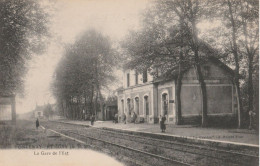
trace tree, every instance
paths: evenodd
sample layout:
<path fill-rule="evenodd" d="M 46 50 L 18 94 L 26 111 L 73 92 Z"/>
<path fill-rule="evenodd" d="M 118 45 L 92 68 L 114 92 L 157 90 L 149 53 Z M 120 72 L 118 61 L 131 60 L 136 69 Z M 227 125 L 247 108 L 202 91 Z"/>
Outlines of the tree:
<path fill-rule="evenodd" d="M 192 0 L 184 1 L 180 1 L 176 0 L 176 1 L 168 5 L 172 6 L 175 12 L 178 16 L 180 21 L 185 20 L 187 20 L 186 24 L 182 22 L 182 24 L 187 26 L 187 29 L 190 29 L 191 33 L 191 39 L 190 46 L 194 54 L 194 60 L 197 77 L 198 80 L 201 88 L 202 100 L 202 125 L 203 127 L 207 126 L 207 97 L 206 86 L 202 73 L 200 64 L 199 49 L 198 30 L 196 26 L 200 18 L 203 14 L 203 7 L 200 6 L 203 4 L 201 1 L 190 1 Z"/>
<path fill-rule="evenodd" d="M 240 128 L 246 120 L 248 115 L 248 110 L 253 109 L 253 99 L 254 95 L 253 90 L 253 79 L 252 75 L 254 71 L 254 68 L 258 66 L 258 62 L 257 57 L 254 56 L 258 54 L 258 36 L 259 38 L 258 13 L 259 9 L 258 4 L 259 2 L 255 0 L 238 0 L 236 1 L 232 0 L 212 1 L 208 0 L 211 12 L 211 20 L 221 21 L 221 23 L 217 28 L 216 26 L 217 31 L 211 31 L 205 35 L 208 40 L 210 35 L 214 36 L 213 40 L 210 41 L 216 44 L 214 46 L 220 48 L 225 56 L 226 63 L 231 66 L 234 66 L 235 74 L 234 82 L 236 86 L 236 90 L 238 95 L 238 127 Z M 247 88 L 247 93 L 244 92 L 244 88 Z"/>
<path fill-rule="evenodd" d="M 204 9 L 206 5 L 203 1 L 177 1 L 179 0 L 169 1 L 158 1 L 145 13 L 143 21 L 144 25 L 141 32 L 131 32 L 129 36 L 123 44 L 122 46 L 127 50 L 127 55 L 132 55 L 129 59 L 128 67 L 133 69 L 142 70 L 145 68 L 159 68 L 164 74 L 164 78 L 169 78 L 174 72 L 178 71 L 176 96 L 177 112 L 177 124 L 181 124 L 181 100 L 180 96 L 181 92 L 181 83 L 183 71 L 191 65 L 194 65 L 200 85 L 203 99 L 202 116 L 202 126 L 207 126 L 207 104 L 206 87 L 201 70 L 200 64 L 205 61 L 206 57 L 214 55 L 217 52 L 207 44 L 198 38 L 198 30 L 196 26 L 204 14 Z"/>
<path fill-rule="evenodd" d="M 0 94 L 9 95 L 9 94 L 22 93 L 23 91 L 23 78 L 26 72 L 27 68 L 26 69 L 27 62 L 30 58 L 32 53 L 39 53 L 43 51 L 44 45 L 43 39 L 47 35 L 48 31 L 46 24 L 47 22 L 47 15 L 36 1 L 30 0 L 2 0 L 0 3 Z"/>
<path fill-rule="evenodd" d="M 117 55 L 116 51 L 112 48 L 111 41 L 106 37 L 99 33 L 94 30 L 89 30 L 84 33 L 73 45 L 67 47 L 65 54 L 61 60 L 56 70 L 56 78 L 53 83 L 53 92 L 59 102 L 62 103 L 63 101 L 66 103 L 66 107 L 70 107 L 68 113 L 67 117 L 72 118 L 78 118 L 82 117 L 81 103 L 84 103 L 84 109 L 88 110 L 89 113 L 97 115 L 97 110 L 100 108 L 103 115 L 103 103 L 102 88 L 106 87 L 114 78 L 113 74 L 113 70 L 116 65 Z M 91 107 L 87 108 L 88 104 Z"/>
<path fill-rule="evenodd" d="M 254 66 L 255 55 L 257 55 L 259 47 L 259 40 L 258 42 L 259 36 L 259 19 L 258 15 L 259 11 L 258 5 L 259 7 L 259 2 L 255 0 L 245 0 L 240 3 L 241 13 L 240 13 L 242 28 L 242 33 L 244 37 L 244 40 L 240 40 L 241 45 L 243 50 L 241 52 L 246 55 L 248 63 L 248 110 L 253 110 L 254 95 L 253 76 L 254 69 L 253 64 Z"/>
<path fill-rule="evenodd" d="M 172 29 L 168 31 L 161 23 L 160 26 L 154 22 L 146 22 L 146 23 L 142 30 L 138 32 L 130 32 L 127 39 L 122 42 L 122 47 L 125 51 L 125 55 L 130 55 L 129 61 L 125 67 L 137 70 L 140 73 L 148 69 L 153 69 L 149 71 L 154 77 L 160 79 L 167 80 L 172 77 L 173 73 L 177 70 L 179 71 L 177 85 L 177 94 L 176 98 L 178 107 L 177 112 L 178 117 L 176 123 L 181 125 L 181 111 L 180 96 L 182 73 L 187 67 L 189 61 L 187 60 L 188 56 L 188 49 L 186 49 L 187 45 L 184 44 L 184 41 L 187 41 L 188 34 L 184 34 L 180 26 L 176 25 L 168 29 Z M 146 16 L 150 18 L 152 17 Z"/>
<path fill-rule="evenodd" d="M 49 104 L 45 105 L 43 107 L 43 115 L 49 119 L 49 117 L 53 116 L 54 112 L 51 105 Z"/>

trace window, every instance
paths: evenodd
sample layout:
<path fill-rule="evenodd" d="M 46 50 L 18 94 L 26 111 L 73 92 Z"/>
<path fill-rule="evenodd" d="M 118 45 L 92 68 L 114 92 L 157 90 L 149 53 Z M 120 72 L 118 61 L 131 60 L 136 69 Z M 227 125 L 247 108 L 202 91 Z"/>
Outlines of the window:
<path fill-rule="evenodd" d="M 138 116 L 139 114 L 139 98 L 137 96 L 135 99 L 135 111 Z"/>
<path fill-rule="evenodd" d="M 163 115 L 168 115 L 168 94 L 164 93 L 162 96 L 162 102 L 163 106 L 162 107 L 163 111 Z"/>
<path fill-rule="evenodd" d="M 148 96 L 145 96 L 144 99 L 144 106 L 145 108 L 144 109 L 146 113 L 146 115 L 150 115 L 149 108 L 149 103 Z"/>
<path fill-rule="evenodd" d="M 210 66 L 203 66 L 203 73 L 204 77 L 208 77 L 209 75 L 210 70 Z"/>
<path fill-rule="evenodd" d="M 143 83 L 146 83 L 147 81 L 147 71 L 146 69 L 143 73 Z"/>
<path fill-rule="evenodd" d="M 130 85 L 130 75 L 131 74 L 127 73 L 127 87 L 131 86 Z"/>
<path fill-rule="evenodd" d="M 138 82 L 138 72 L 136 70 L 135 75 L 135 83 L 137 86 Z"/>

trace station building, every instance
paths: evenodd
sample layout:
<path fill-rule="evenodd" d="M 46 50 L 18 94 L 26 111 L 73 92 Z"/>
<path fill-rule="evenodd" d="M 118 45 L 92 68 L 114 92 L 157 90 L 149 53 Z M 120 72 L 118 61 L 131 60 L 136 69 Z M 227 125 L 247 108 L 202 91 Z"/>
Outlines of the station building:
<path fill-rule="evenodd" d="M 176 87 L 178 72 L 176 71 L 172 78 L 174 78 L 166 81 L 154 78 L 146 71 L 140 74 L 132 70 L 125 70 L 123 76 L 123 87 L 117 90 L 118 106 L 119 118 L 122 118 L 123 111 L 128 118 L 134 112 L 136 113 L 138 118 L 146 123 L 157 123 L 159 119 L 160 115 L 165 115 L 167 119 L 167 123 L 176 123 L 176 106 L 175 102 L 176 94 Z M 233 82 L 234 78 L 234 71 L 217 59 L 213 57 L 201 66 L 206 85 L 207 95 L 208 117 L 212 123 L 223 123 L 223 121 L 236 123 L 237 119 L 238 101 L 236 88 Z M 183 74 L 181 93 L 181 99 L 182 117 L 184 124 L 192 124 L 201 122 L 202 108 L 202 97 L 199 83 L 196 76 L 195 68 L 191 67 Z"/>

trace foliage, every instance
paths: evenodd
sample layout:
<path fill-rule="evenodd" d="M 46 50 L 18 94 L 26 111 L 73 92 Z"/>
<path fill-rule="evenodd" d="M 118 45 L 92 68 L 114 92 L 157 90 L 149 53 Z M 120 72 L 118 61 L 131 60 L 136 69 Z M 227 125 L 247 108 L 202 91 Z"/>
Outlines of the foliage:
<path fill-rule="evenodd" d="M 54 116 L 54 111 L 51 105 L 49 104 L 45 105 L 43 107 L 43 115 L 48 118 L 52 116 L 53 114 Z"/>
<path fill-rule="evenodd" d="M 241 112 L 241 115 L 244 122 L 248 117 L 248 110 L 254 110 L 258 113 L 259 108 L 258 99 L 258 77 L 254 73 L 258 73 L 258 69 L 259 33 L 259 1 L 255 0 L 240 0 L 236 1 L 230 0 L 223 0 L 218 2 L 209 0 L 213 15 L 216 17 L 210 20 L 216 20 L 220 21 L 219 27 L 218 25 L 213 32 L 209 32 L 205 33 L 203 39 L 209 41 L 217 47 L 221 49 L 226 55 L 225 59 L 226 61 L 225 63 L 230 66 L 234 66 L 235 72 L 235 82 L 238 88 Z"/>
<path fill-rule="evenodd" d="M 23 78 L 25 74 L 27 69 L 26 64 L 29 59 L 33 53 L 40 53 L 44 48 L 44 44 L 43 40 L 48 31 L 48 29 L 46 25 L 47 21 L 47 15 L 36 1 L 30 0 L 1 0 L 0 3 L 0 93 L 3 94 L 23 93 Z"/>
<path fill-rule="evenodd" d="M 124 49 L 127 61 L 126 68 L 134 69 L 141 72 L 147 69 L 159 69 L 166 79 L 173 75 L 179 70 L 185 70 L 186 66 L 195 65 L 199 76 L 199 66 L 196 65 L 204 62 L 208 56 L 214 56 L 220 59 L 227 65 L 235 68 L 235 77 L 234 81 L 242 92 L 241 95 L 242 100 L 240 101 L 241 105 L 251 108 L 254 102 L 254 108 L 259 108 L 257 98 L 258 100 L 258 45 L 259 29 L 258 22 L 259 2 L 255 0 L 224 0 L 220 1 L 208 0 L 197 1 L 183 0 L 159 0 L 152 4 L 145 12 L 142 20 L 143 26 L 141 30 L 137 31 L 131 31 L 125 40 L 121 44 L 122 48 Z M 201 22 L 205 26 L 210 26 L 210 24 L 216 24 L 215 28 L 201 32 L 198 26 Z M 157 76 L 159 70 L 150 70 L 152 75 Z M 203 86 L 203 77 L 198 78 Z M 184 62 L 180 68 L 181 62 Z M 183 55 L 183 61 L 181 58 Z"/>
<path fill-rule="evenodd" d="M 113 70 L 116 65 L 117 59 L 117 55 L 115 51 L 112 47 L 111 42 L 108 38 L 93 30 L 89 30 L 84 33 L 72 46 L 68 46 L 62 59 L 56 69 L 56 78 L 53 83 L 53 92 L 57 100 L 61 105 L 65 103 L 66 107 L 73 106 L 75 108 L 74 112 L 68 112 L 73 110 L 69 108 L 67 112 L 70 118 L 75 118 L 75 115 L 78 118 L 82 117 L 80 109 L 84 109 L 91 113 L 96 113 L 98 105 L 97 102 L 104 101 L 101 93 L 101 89 L 105 87 L 115 79 L 113 75 Z M 77 116 L 72 113 L 76 112 Z M 82 107 L 82 103 L 84 104 Z"/>

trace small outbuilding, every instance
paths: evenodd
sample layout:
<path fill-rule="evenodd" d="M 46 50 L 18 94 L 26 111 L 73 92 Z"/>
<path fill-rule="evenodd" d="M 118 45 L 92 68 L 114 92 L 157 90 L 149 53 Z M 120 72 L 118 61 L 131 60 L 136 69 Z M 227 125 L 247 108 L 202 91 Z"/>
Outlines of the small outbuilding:
<path fill-rule="evenodd" d="M 1 96 L 0 97 L 0 123 L 6 123 L 11 122 L 12 124 L 16 124 L 16 108 L 15 95 L 3 95 Z"/>
<path fill-rule="evenodd" d="M 34 113 L 34 117 L 36 118 L 43 119 L 44 117 L 44 113 L 43 115 L 44 110 L 44 106 L 40 106 L 36 105 L 36 107 L 33 112 Z"/>
<path fill-rule="evenodd" d="M 117 100 L 116 96 L 112 96 L 114 97 L 109 97 L 106 102 L 105 105 L 105 120 L 114 120 L 115 115 L 118 114 Z"/>

